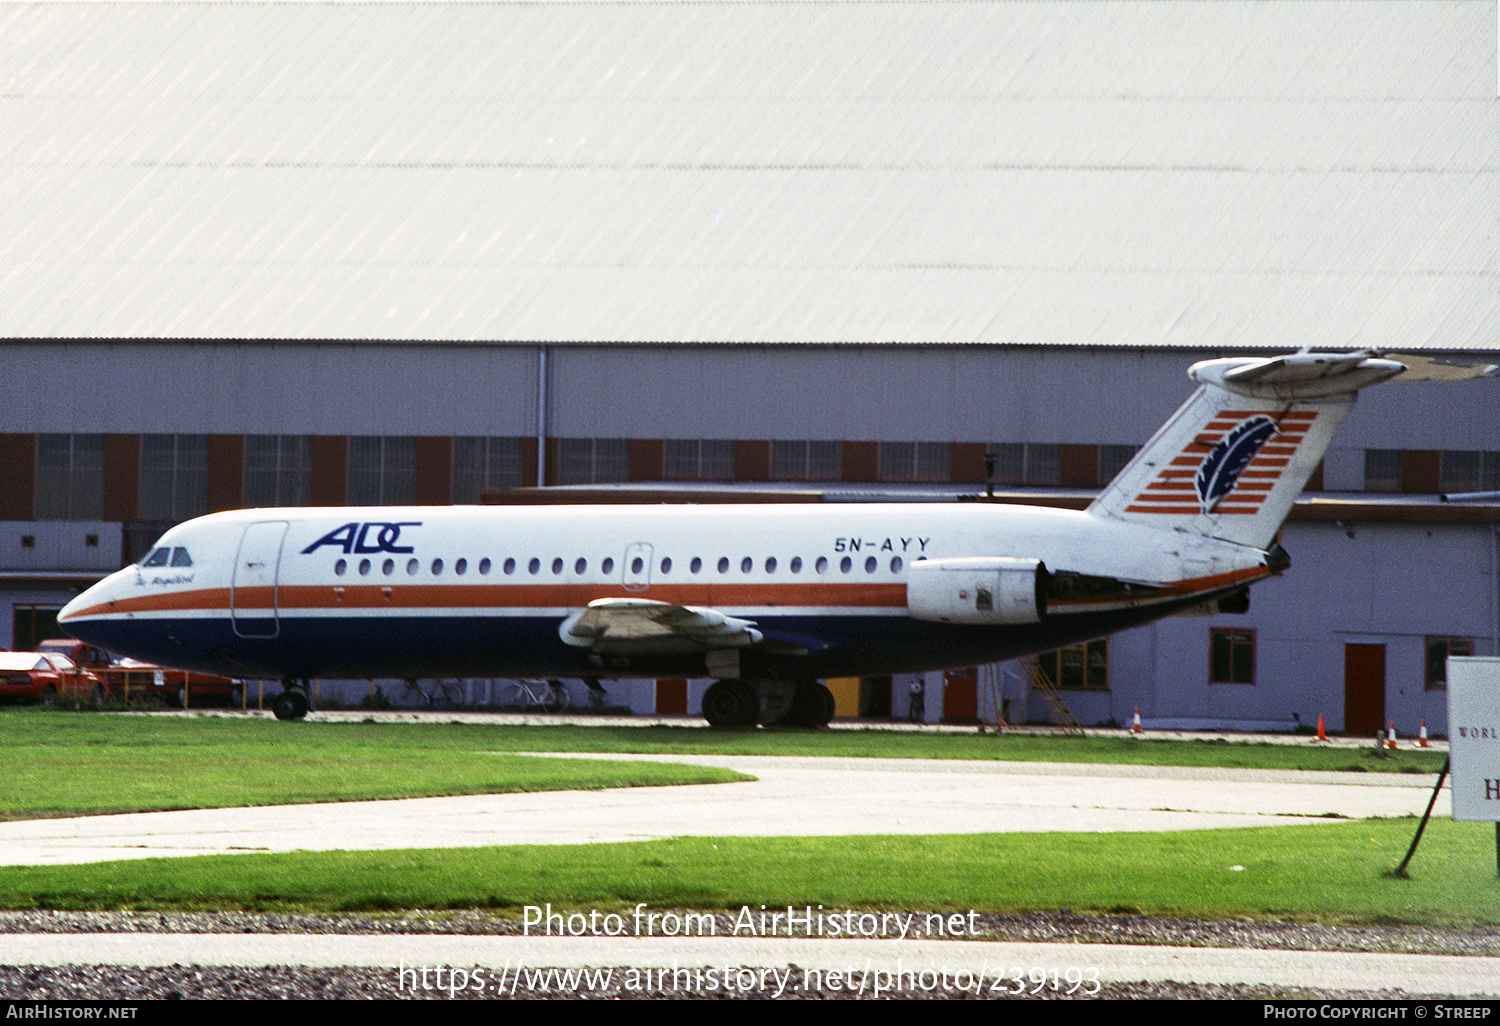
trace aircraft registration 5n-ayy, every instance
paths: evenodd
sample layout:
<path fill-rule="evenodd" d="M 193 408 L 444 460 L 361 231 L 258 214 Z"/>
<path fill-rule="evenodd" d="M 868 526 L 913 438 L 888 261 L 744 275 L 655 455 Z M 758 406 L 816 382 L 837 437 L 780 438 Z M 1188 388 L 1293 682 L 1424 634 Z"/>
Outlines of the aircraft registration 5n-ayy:
<path fill-rule="evenodd" d="M 305 716 L 310 679 L 438 676 L 713 677 L 702 707 L 714 726 L 828 723 L 834 700 L 819 678 L 909 672 L 985 663 L 1065 646 L 1188 610 L 1244 611 L 1250 585 L 1289 566 L 1276 533 L 1362 387 L 1389 379 L 1454 380 L 1495 372 L 1493 367 L 1458 367 L 1421 358 L 1302 352 L 1282 357 L 1210 360 L 1189 369 L 1201 387 L 1084 511 L 974 503 L 257 509 L 213 514 L 171 528 L 141 563 L 118 571 L 76 597 L 58 615 L 64 630 L 94 645 L 152 663 L 229 676 L 281 679 L 278 718 Z"/>

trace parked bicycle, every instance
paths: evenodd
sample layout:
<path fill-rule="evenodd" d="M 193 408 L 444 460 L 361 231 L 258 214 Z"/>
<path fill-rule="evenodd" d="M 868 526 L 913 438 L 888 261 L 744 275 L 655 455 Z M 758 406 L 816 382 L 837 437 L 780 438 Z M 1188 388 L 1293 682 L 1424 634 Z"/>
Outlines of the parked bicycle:
<path fill-rule="evenodd" d="M 566 687 L 558 680 L 520 680 L 506 688 L 502 694 L 501 707 L 509 709 L 539 710 L 548 713 L 559 713 L 567 710 L 572 704 L 570 695 Z"/>
<path fill-rule="evenodd" d="M 407 678 L 404 682 L 406 686 L 405 696 L 408 702 L 418 708 L 429 708 L 437 710 L 447 710 L 463 702 L 463 689 L 460 681 L 452 680 L 432 680 L 428 688 L 424 689 L 419 681 Z"/>

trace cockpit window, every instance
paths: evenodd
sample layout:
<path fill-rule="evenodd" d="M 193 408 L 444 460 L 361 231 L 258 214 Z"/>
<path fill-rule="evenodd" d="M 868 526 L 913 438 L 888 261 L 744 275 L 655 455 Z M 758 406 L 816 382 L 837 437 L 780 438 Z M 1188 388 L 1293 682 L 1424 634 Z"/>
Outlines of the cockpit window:
<path fill-rule="evenodd" d="M 171 566 L 176 567 L 190 567 L 194 565 L 187 549 L 183 547 L 177 547 L 172 550 Z"/>
<path fill-rule="evenodd" d="M 159 567 L 167 565 L 171 554 L 171 549 L 166 547 L 156 549 L 149 554 L 142 564 L 143 567 Z"/>

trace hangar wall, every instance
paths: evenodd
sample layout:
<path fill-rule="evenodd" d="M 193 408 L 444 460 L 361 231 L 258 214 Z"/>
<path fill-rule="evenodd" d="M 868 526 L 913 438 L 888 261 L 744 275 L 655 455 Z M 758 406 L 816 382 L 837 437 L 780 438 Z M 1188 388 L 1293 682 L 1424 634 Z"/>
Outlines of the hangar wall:
<path fill-rule="evenodd" d="M 38 403 L 22 375 L 0 380 L 8 420 L 0 449 L 0 567 L 0 631 L 14 632 L 18 611 L 55 608 L 83 584 L 150 544 L 169 521 L 150 520 L 144 452 L 152 439 L 206 437 L 200 504 L 211 509 L 215 495 L 244 495 L 247 467 L 246 440 L 269 431 L 313 434 L 312 473 L 334 483 L 332 502 L 357 501 L 349 460 L 354 437 L 417 432 L 417 501 L 454 502 L 457 442 L 466 435 L 526 435 L 535 429 L 537 346 L 512 344 L 94 341 L 8 343 L 40 381 L 77 380 L 57 402 Z M 1117 635 L 1108 642 L 1108 690 L 1071 690 L 1068 701 L 1083 723 L 1126 722 L 1137 706 L 1149 724 L 1287 728 L 1325 716 L 1332 730 L 1344 726 L 1345 646 L 1384 645 L 1386 664 L 1380 714 L 1410 732 L 1423 717 L 1434 732 L 1444 729 L 1443 693 L 1426 685 L 1426 651 L 1434 640 L 1460 639 L 1474 655 L 1498 653 L 1495 518 L 1466 521 L 1434 501 L 1446 453 L 1478 454 L 1491 475 L 1500 471 L 1500 423 L 1482 412 L 1500 407 L 1500 379 L 1453 386 L 1386 385 L 1364 392 L 1330 456 L 1350 465 L 1347 491 L 1325 487 L 1321 500 L 1344 502 L 1363 519 L 1339 523 L 1293 518 L 1283 539 L 1295 562 L 1286 576 L 1258 585 L 1246 616 L 1179 619 Z M 879 452 L 885 443 L 940 439 L 954 454 L 994 442 L 1084 448 L 1143 442 L 1192 388 L 1183 369 L 1206 351 L 957 346 L 547 346 L 551 425 L 555 433 L 626 435 L 632 459 L 645 451 L 656 463 L 624 468 L 635 480 L 661 481 L 664 439 L 832 438 L 866 454 L 833 468 L 823 480 L 865 483 L 872 492 L 904 487 L 881 479 Z M 117 512 L 99 519 L 53 518 L 18 497 L 36 490 L 42 441 L 76 434 L 104 438 L 99 501 Z M 1210 679 L 1215 631 L 1250 630 L 1254 679 L 1230 684 Z M 1422 474 L 1392 493 L 1364 491 L 1366 450 L 1392 451 Z M 983 464 L 972 461 L 951 474 L 946 492 L 979 491 Z M 1087 493 L 1089 480 L 1070 491 L 1055 481 L 1038 494 Z M 1034 700 L 1018 718 L 1046 718 Z M 903 713 L 899 681 L 889 705 Z M 941 711 L 936 684 L 928 715 Z"/>
<path fill-rule="evenodd" d="M 1141 444 L 1194 388 L 1185 371 L 1192 362 L 1244 350 L 1051 346 L 907 345 L 767 345 L 460 343 L 334 341 L 138 340 L 0 340 L 0 352 L 12 373 L 0 376 L 4 431 L 53 433 L 332 434 L 535 436 L 539 348 L 547 351 L 549 437 L 723 439 L 748 438 Z M 1432 387 L 1397 385 L 1365 393 L 1335 442 L 1339 448 L 1500 450 L 1500 419 L 1477 414 L 1496 398 L 1492 381 Z"/>

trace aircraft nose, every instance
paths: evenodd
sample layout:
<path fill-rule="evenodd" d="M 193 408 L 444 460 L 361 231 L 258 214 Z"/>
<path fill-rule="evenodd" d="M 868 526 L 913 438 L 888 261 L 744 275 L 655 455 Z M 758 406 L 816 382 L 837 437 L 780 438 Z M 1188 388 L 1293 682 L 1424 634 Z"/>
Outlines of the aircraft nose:
<path fill-rule="evenodd" d="M 64 605 L 58 614 L 58 624 L 70 634 L 83 640 L 90 640 L 79 633 L 80 628 L 85 630 L 96 614 L 108 609 L 109 601 L 112 590 L 111 583 L 119 574 L 115 574 L 100 581 L 86 589 Z"/>

